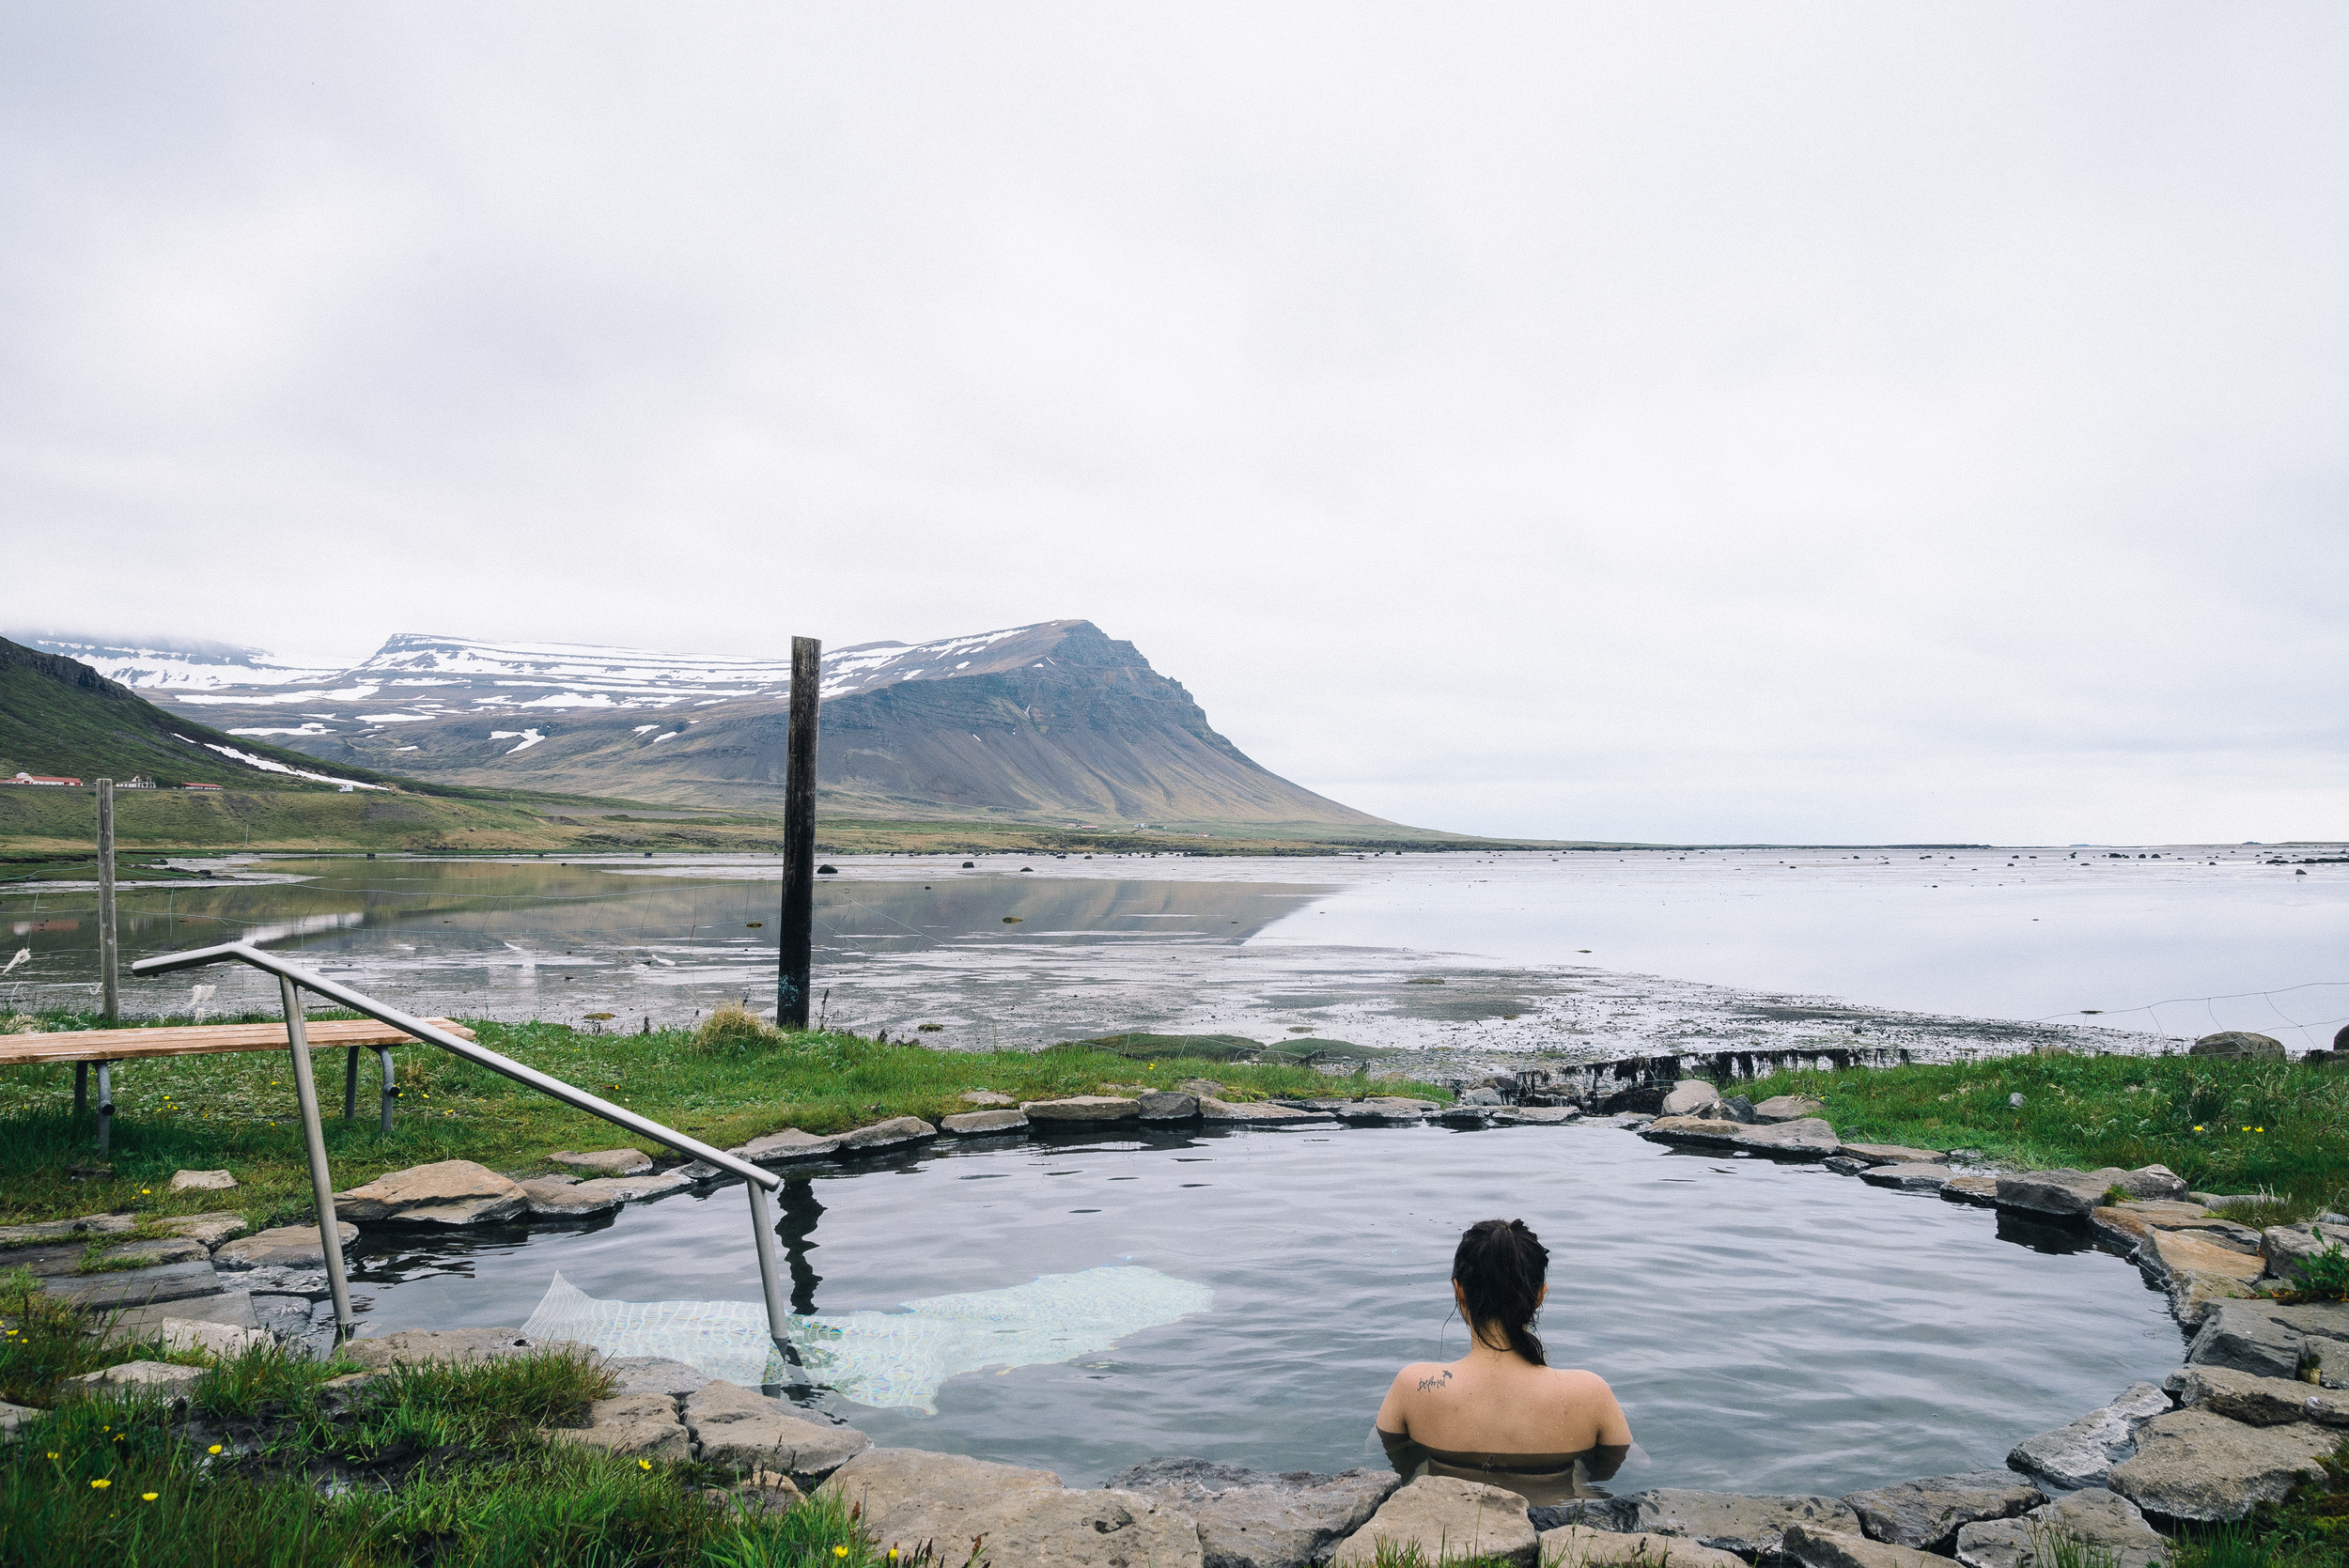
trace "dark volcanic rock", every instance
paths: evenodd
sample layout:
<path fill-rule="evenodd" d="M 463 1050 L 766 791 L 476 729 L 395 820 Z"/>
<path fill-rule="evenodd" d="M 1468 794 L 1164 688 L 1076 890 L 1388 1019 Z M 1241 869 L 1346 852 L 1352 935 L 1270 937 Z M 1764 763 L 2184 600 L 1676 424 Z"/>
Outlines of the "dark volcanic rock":
<path fill-rule="evenodd" d="M 1928 1478 L 1847 1495 L 1842 1500 L 1859 1515 L 1864 1532 L 1870 1539 L 1947 1555 L 1953 1551 L 1959 1528 L 1977 1521 L 2013 1517 L 2047 1501 L 2046 1495 L 2011 1471 L 1986 1470 Z"/>

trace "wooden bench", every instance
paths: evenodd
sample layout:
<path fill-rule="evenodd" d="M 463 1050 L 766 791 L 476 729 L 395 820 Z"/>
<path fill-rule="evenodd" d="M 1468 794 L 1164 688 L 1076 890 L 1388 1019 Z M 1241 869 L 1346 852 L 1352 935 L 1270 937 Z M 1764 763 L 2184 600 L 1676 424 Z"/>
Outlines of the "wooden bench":
<path fill-rule="evenodd" d="M 72 1062 L 76 1066 L 74 1109 L 77 1114 L 86 1110 L 86 1072 L 93 1062 L 98 1067 L 99 1125 L 96 1142 L 101 1151 L 108 1147 L 113 1111 L 111 1068 L 115 1063 L 198 1054 L 288 1049 L 288 1034 L 284 1022 L 101 1030 L 0 1036 L 0 1067 Z M 311 1049 L 340 1048 L 347 1049 L 344 1118 L 354 1119 L 360 1050 L 375 1048 L 381 1064 L 381 1130 L 389 1133 L 397 1094 L 391 1048 L 416 1042 L 413 1035 L 373 1019 L 305 1021 L 304 1033 Z M 469 1040 L 474 1032 L 447 1019 L 432 1018 L 425 1021 Z"/>

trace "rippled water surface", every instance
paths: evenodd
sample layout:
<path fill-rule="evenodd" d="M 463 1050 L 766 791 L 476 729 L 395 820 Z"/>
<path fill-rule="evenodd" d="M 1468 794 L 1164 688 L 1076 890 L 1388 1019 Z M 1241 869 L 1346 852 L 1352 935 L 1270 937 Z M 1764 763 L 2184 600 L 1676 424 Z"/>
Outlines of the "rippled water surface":
<path fill-rule="evenodd" d="M 1919 1475 L 2000 1465 L 2009 1447 L 2179 1364 L 2180 1334 L 2133 1267 L 2050 1232 L 2015 1229 L 1988 1211 L 1871 1188 L 1817 1167 L 1672 1153 L 1609 1126 L 1562 1128 L 1264 1131 L 930 1150 L 788 1183 L 781 1225 L 799 1311 L 848 1312 L 1126 1262 L 1211 1287 L 1212 1310 L 1077 1363 L 969 1374 L 946 1383 L 932 1417 L 814 1396 L 887 1445 L 931 1447 L 1049 1467 L 1086 1484 L 1151 1455 L 1195 1454 L 1260 1467 L 1332 1469 L 1382 1462 L 1369 1426 L 1386 1384 L 1402 1362 L 1462 1353 L 1445 1281 L 1459 1230 L 1486 1216 L 1523 1217 L 1552 1250 L 1551 1297 L 1541 1325 L 1556 1363 L 1596 1370 L 1615 1387 L 1648 1460 L 1615 1483 L 1832 1493 Z M 743 1192 L 728 1188 L 634 1206 L 592 1228 L 459 1237 L 365 1237 L 358 1260 L 364 1331 L 522 1322 L 557 1269 L 592 1296 L 623 1300 L 759 1298 Z"/>

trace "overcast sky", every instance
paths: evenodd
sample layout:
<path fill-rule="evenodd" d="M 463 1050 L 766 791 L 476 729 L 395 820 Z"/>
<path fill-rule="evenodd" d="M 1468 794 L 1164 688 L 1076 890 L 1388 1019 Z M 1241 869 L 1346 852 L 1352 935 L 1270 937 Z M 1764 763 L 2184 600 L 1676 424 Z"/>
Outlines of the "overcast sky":
<path fill-rule="evenodd" d="M 1187 684 L 1221 731 L 1275 771 L 1412 824 L 1501 833 L 1648 839 L 2117 841 L 2349 836 L 2349 12 L 2337 4 L 1450 5 L 62 6 L 8 0 L 0 22 L 0 458 L 8 621 L 358 659 L 396 629 L 749 654 L 1086 616 Z"/>

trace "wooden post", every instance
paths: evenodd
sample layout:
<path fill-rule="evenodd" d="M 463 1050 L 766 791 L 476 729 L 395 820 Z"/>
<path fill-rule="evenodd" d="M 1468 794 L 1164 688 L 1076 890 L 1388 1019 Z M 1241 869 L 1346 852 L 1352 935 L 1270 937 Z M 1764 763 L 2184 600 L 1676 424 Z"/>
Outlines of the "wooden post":
<path fill-rule="evenodd" d="M 808 1027 L 812 957 L 812 911 L 817 734 L 821 644 L 817 639 L 793 638 L 786 796 L 784 869 L 780 917 L 777 1027 L 803 1031 Z"/>
<path fill-rule="evenodd" d="M 115 835 L 114 785 L 110 778 L 97 780 L 100 916 L 100 955 L 101 977 L 101 1012 L 110 1024 L 119 1020 L 118 959 L 115 873 Z"/>

